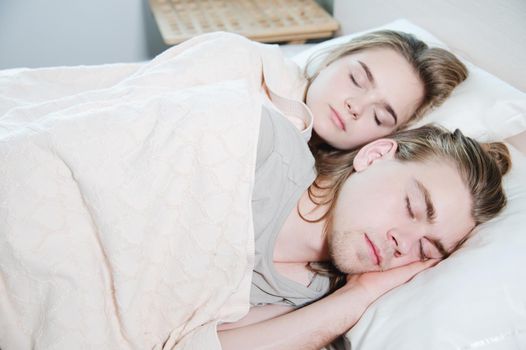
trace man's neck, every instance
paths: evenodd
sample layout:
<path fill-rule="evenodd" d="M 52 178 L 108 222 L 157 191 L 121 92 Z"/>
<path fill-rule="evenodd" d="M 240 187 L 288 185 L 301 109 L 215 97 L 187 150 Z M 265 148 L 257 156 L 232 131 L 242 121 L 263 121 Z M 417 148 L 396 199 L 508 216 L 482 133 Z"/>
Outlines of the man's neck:
<path fill-rule="evenodd" d="M 324 230 L 326 219 L 316 222 L 308 222 L 301 218 L 296 207 L 294 208 L 289 215 L 279 233 L 275 243 L 273 258 L 275 262 L 288 263 L 303 263 L 324 261 L 328 261 L 328 249 L 326 236 Z M 327 206 L 316 206 L 309 198 L 306 191 L 302 196 L 300 200 L 299 210 L 304 217 L 310 220 L 314 220 L 320 218 L 325 212 Z"/>

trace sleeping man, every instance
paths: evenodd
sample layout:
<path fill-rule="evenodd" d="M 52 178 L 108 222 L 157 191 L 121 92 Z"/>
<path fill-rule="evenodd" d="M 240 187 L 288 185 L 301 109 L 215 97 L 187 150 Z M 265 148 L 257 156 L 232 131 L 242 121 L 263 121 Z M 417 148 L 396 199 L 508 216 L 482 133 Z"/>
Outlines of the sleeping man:
<path fill-rule="evenodd" d="M 509 166 L 508 151 L 502 143 L 480 144 L 457 131 L 453 133 L 432 126 L 406 131 L 372 142 L 353 153 L 335 153 L 317 162 L 315 171 L 310 151 L 298 131 L 281 117 L 264 108 L 260 129 L 253 205 L 256 246 L 256 258 L 250 300 L 252 307 L 247 315 L 237 323 L 219 325 L 219 336 L 223 349 L 317 349 L 327 344 L 353 326 L 371 303 L 387 291 L 405 282 L 418 273 L 450 255 L 465 241 L 473 228 L 495 216 L 505 205 L 506 201 L 501 185 L 501 178 Z"/>

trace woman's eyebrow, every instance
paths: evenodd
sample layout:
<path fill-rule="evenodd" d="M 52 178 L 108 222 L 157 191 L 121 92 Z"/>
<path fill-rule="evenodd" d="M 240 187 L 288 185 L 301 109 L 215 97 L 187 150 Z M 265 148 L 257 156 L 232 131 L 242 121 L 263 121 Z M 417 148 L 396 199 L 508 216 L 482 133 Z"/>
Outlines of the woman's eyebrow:
<path fill-rule="evenodd" d="M 366 73 L 368 79 L 370 83 L 371 83 L 374 87 L 376 83 L 375 82 L 374 76 L 372 74 L 368 66 L 363 62 L 359 60 L 358 61 L 359 63 L 362 67 Z"/>
<path fill-rule="evenodd" d="M 396 113 L 392 107 L 387 103 L 385 103 L 384 106 L 389 114 L 393 117 L 394 121 L 394 125 L 396 126 L 397 124 L 398 118 Z"/>
<path fill-rule="evenodd" d="M 363 62 L 359 60 L 358 61 L 358 62 L 362 67 L 364 70 L 369 81 L 373 87 L 376 86 L 376 83 L 373 75 L 369 67 Z M 394 125 L 396 126 L 398 122 L 398 117 L 396 113 L 392 107 L 388 102 L 384 102 L 384 107 L 391 116 L 393 117 L 394 121 Z"/>

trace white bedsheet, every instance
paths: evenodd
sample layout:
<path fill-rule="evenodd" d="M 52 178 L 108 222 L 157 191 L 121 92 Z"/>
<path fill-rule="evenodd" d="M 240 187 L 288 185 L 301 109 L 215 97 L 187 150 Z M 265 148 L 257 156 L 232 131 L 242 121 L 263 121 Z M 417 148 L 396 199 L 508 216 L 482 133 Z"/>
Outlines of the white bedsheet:
<path fill-rule="evenodd" d="M 194 39 L 167 51 L 149 63 L 85 67 L 65 67 L 0 72 L 0 349 L 219 349 L 215 326 L 218 320 L 234 321 L 247 312 L 253 257 L 253 233 L 250 202 L 260 111 L 260 90 L 263 65 L 267 81 L 276 75 L 282 83 L 274 89 L 285 96 L 296 89 L 296 70 L 288 71 L 277 48 L 260 46 L 234 35 L 212 34 Z"/>

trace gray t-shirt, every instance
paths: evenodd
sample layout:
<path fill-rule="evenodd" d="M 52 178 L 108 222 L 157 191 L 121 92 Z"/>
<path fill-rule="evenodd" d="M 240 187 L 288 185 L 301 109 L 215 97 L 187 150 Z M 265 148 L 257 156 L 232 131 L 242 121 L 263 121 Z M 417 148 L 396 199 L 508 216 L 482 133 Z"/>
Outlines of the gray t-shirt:
<path fill-rule="evenodd" d="M 308 287 L 280 275 L 275 269 L 273 263 L 273 255 L 275 240 L 285 221 L 292 210 L 296 210 L 296 205 L 301 196 L 315 179 L 314 159 L 304 139 L 296 127 L 276 111 L 264 106 L 262 112 L 257 155 L 255 182 L 252 201 L 255 235 L 255 263 L 250 298 L 251 305 L 278 304 L 292 306 L 302 306 L 323 297 L 329 290 L 329 277 L 318 275 L 314 276 Z"/>

